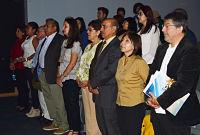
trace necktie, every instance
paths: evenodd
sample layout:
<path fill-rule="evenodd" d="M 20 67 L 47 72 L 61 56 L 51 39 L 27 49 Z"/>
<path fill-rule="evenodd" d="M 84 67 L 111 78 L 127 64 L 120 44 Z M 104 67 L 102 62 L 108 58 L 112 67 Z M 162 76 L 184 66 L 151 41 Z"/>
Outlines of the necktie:
<path fill-rule="evenodd" d="M 45 38 L 40 47 L 40 49 L 37 56 L 37 67 L 39 64 L 39 56 L 42 49 L 44 45 L 47 38 Z"/>
<path fill-rule="evenodd" d="M 100 55 L 104 48 L 104 46 L 106 43 L 106 41 L 102 41 L 100 44 L 100 48 L 98 52 L 98 57 Z"/>
<path fill-rule="evenodd" d="M 42 70 L 41 69 L 39 66 L 39 55 L 42 49 L 42 47 L 43 47 L 46 40 L 46 38 L 45 38 L 41 45 L 39 49 L 40 49 L 37 55 L 37 61 L 36 68 L 35 66 L 33 77 L 36 79 L 34 80 L 39 80 L 39 75 L 40 75 Z"/>
<path fill-rule="evenodd" d="M 38 53 L 38 57 L 42 49 L 47 38 L 45 38 L 41 45 L 40 49 Z"/>

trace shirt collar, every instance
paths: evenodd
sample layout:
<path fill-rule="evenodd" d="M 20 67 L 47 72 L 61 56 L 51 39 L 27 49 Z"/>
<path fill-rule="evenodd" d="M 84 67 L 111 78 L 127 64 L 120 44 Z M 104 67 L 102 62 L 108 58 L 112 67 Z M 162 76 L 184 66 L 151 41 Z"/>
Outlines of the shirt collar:
<path fill-rule="evenodd" d="M 56 34 L 58 32 L 54 32 L 54 33 L 48 36 L 45 37 L 48 39 L 49 39 L 53 38 Z"/>
<path fill-rule="evenodd" d="M 117 36 L 113 36 L 108 39 L 106 40 L 102 40 L 104 41 L 102 42 L 106 41 L 106 44 L 108 44 Z"/>

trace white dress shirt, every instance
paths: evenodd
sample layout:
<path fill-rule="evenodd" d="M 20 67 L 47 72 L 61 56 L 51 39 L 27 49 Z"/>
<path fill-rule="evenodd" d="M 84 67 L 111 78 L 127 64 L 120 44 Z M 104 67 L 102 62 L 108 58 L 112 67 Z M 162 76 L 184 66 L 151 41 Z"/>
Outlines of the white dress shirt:
<path fill-rule="evenodd" d="M 34 55 L 32 63 L 32 68 L 35 68 L 37 65 L 38 59 L 38 55 L 40 51 L 41 46 L 42 44 L 45 39 L 44 37 L 43 39 L 39 40 L 39 43 L 37 48 L 36 49 L 35 55 Z"/>
<path fill-rule="evenodd" d="M 160 41 L 160 32 L 158 27 L 156 31 L 155 32 L 156 26 L 153 25 L 151 29 L 148 33 L 143 34 L 137 33 L 141 36 L 142 44 L 142 55 L 143 59 L 148 63 L 146 64 L 152 64 L 156 51 Z"/>
<path fill-rule="evenodd" d="M 49 36 L 45 38 L 47 39 L 46 40 L 40 52 L 39 57 L 39 65 L 41 68 L 45 68 L 44 65 L 44 61 L 46 52 L 50 44 L 57 32 L 54 33 Z"/>
<path fill-rule="evenodd" d="M 161 72 L 162 70 L 162 72 L 167 74 L 167 67 L 170 60 L 176 49 L 178 45 L 175 45 L 173 48 L 170 43 L 169 46 L 167 50 L 163 60 L 162 63 L 160 70 Z"/>

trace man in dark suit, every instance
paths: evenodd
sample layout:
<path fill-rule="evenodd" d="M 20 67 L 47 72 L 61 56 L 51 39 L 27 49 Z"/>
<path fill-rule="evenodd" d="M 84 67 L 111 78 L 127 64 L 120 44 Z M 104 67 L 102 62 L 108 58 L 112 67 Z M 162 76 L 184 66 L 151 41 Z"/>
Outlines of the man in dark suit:
<path fill-rule="evenodd" d="M 41 70 L 41 75 L 40 73 L 39 79 L 41 83 L 41 88 L 44 95 L 44 97 L 50 116 L 53 120 L 52 124 L 47 126 L 43 127 L 43 130 L 49 131 L 53 130 L 57 130 L 53 133 L 56 134 L 64 134 L 69 128 L 67 120 L 67 117 L 64 105 L 64 102 L 61 87 L 56 84 L 56 79 L 57 75 L 58 65 L 61 49 L 61 48 L 64 38 L 62 35 L 58 34 L 59 30 L 59 26 L 57 21 L 51 18 L 46 20 L 45 28 L 46 38 L 44 42 L 42 43 L 41 48 L 38 55 L 38 66 Z"/>
<path fill-rule="evenodd" d="M 147 104 L 153 108 L 157 108 L 161 107 L 161 108 L 165 109 L 166 114 L 162 114 L 156 113 L 154 109 L 152 109 L 151 116 L 151 120 L 153 124 L 155 135 L 190 135 L 190 125 L 199 123 L 200 107 L 195 90 L 197 83 L 199 74 L 200 60 L 200 53 L 196 45 L 192 44 L 190 40 L 186 37 L 187 27 L 187 21 L 184 16 L 184 15 L 180 13 L 173 12 L 169 14 L 164 18 L 164 26 L 162 30 L 164 34 L 165 39 L 169 44 L 164 44 L 158 47 L 152 66 L 150 68 L 150 72 L 149 76 L 151 76 L 157 69 L 167 74 L 170 78 L 176 80 L 162 95 L 157 98 L 155 98 L 153 94 L 147 100 Z M 166 109 L 171 105 L 177 100 L 187 94 L 188 92 L 190 95 L 181 108 L 175 116 L 171 114 Z"/>
<path fill-rule="evenodd" d="M 121 55 L 120 47 L 119 46 L 120 42 L 116 36 L 117 29 L 118 25 L 117 21 L 114 19 L 105 19 L 102 23 L 101 33 L 103 38 L 103 42 L 98 45 L 94 58 L 92 61 L 90 68 L 89 77 L 89 83 L 88 87 L 91 93 L 92 91 L 93 95 L 93 98 L 95 103 L 96 111 L 97 122 L 102 133 L 102 135 L 120 135 L 119 131 L 116 113 L 116 108 L 117 86 L 115 78 L 115 77 L 118 61 Z"/>

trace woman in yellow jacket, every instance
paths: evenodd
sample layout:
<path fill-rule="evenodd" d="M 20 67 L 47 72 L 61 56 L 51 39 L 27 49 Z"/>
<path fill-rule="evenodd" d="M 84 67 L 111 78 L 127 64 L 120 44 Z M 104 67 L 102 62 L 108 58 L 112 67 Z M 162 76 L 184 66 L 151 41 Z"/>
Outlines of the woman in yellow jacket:
<path fill-rule="evenodd" d="M 121 58 L 118 63 L 118 69 L 117 67 L 116 78 L 118 87 L 118 91 L 117 102 L 116 100 L 119 122 L 120 130 L 122 135 L 141 135 L 141 132 L 142 122 L 145 115 L 144 96 L 143 91 L 148 74 L 149 68 L 147 64 L 143 58 L 141 57 L 142 53 L 141 44 L 141 38 L 138 34 L 131 32 L 127 32 L 123 37 L 120 45 L 121 49 L 121 50 L 124 54 Z"/>

